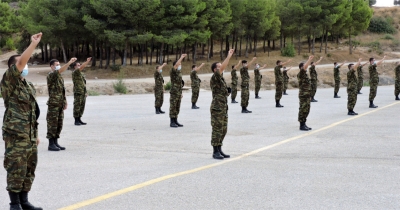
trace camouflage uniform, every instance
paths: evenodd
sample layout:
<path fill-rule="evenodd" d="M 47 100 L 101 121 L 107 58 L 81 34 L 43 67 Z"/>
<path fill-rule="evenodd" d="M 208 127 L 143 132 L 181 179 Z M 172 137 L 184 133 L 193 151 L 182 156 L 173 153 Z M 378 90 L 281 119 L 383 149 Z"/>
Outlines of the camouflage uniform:
<path fill-rule="evenodd" d="M 241 86 L 241 106 L 243 107 L 247 107 L 249 103 L 249 83 L 250 77 L 248 72 L 248 68 L 246 67 L 242 67 L 240 70 L 241 77 L 242 81 Z"/>
<path fill-rule="evenodd" d="M 283 65 L 279 65 L 274 68 L 275 78 L 276 93 L 275 94 L 275 100 L 278 101 L 282 98 L 283 90 L 283 75 L 281 70 L 282 66 Z"/>
<path fill-rule="evenodd" d="M 370 89 L 369 100 L 372 101 L 373 101 L 376 96 L 377 92 L 377 87 L 379 82 L 379 78 L 378 73 L 376 69 L 377 65 L 375 64 L 369 66 L 370 81 Z"/>
<path fill-rule="evenodd" d="M 39 112 L 35 97 L 36 92 L 33 84 L 20 78 L 21 72 L 18 71 L 16 66 L 12 65 L 4 74 L 1 83 L 1 91 L 4 101 L 4 105 L 6 109 L 3 118 L 3 124 L 2 128 L 3 132 L 3 139 L 5 142 L 4 167 L 7 172 L 7 190 L 16 193 L 23 191 L 29 192 L 35 177 L 35 171 L 38 159 L 37 152 L 37 148 L 38 126 L 37 119 Z"/>
<path fill-rule="evenodd" d="M 283 84 L 284 84 L 283 88 L 283 92 L 287 92 L 286 91 L 288 87 L 289 78 L 288 73 L 287 75 L 288 70 L 284 70 L 283 73 Z"/>
<path fill-rule="evenodd" d="M 255 69 L 254 71 L 255 85 L 255 95 L 257 96 L 261 87 L 262 74 L 261 76 L 260 71 L 259 69 Z"/>
<path fill-rule="evenodd" d="M 212 146 L 222 146 L 222 143 L 227 132 L 228 116 L 228 111 L 227 98 L 229 95 L 225 81 L 222 75 L 217 71 L 213 75 L 210 81 L 210 85 L 212 92 L 212 96 L 213 98 L 210 109 L 211 115 L 212 134 L 211 143 Z"/>
<path fill-rule="evenodd" d="M 300 105 L 299 110 L 298 121 L 301 123 L 306 122 L 308 116 L 310 111 L 310 108 L 311 84 L 306 71 L 306 70 L 301 69 L 297 76 L 299 83 L 299 103 Z"/>
<path fill-rule="evenodd" d="M 174 68 L 172 68 L 170 72 L 171 85 L 170 96 L 170 118 L 177 118 L 180 110 L 181 101 L 182 93 L 182 73 L 176 69 Z"/>
<path fill-rule="evenodd" d="M 357 100 L 357 95 L 358 81 L 355 70 L 353 68 L 352 70 L 349 70 L 348 74 L 347 72 L 348 87 L 347 85 L 348 101 L 348 110 L 353 110 Z"/>
<path fill-rule="evenodd" d="M 231 72 L 232 79 L 231 86 L 232 91 L 231 95 L 231 99 L 234 100 L 235 100 L 235 99 L 237 95 L 237 87 L 238 79 L 236 71 L 236 69 L 233 69 Z"/>
<path fill-rule="evenodd" d="M 47 77 L 47 82 L 49 97 L 49 99 L 47 103 L 48 107 L 47 115 L 46 120 L 47 118 L 47 134 L 46 138 L 50 139 L 51 138 L 56 138 L 56 139 L 60 138 L 60 134 L 63 126 L 64 112 L 64 108 L 67 103 L 65 93 L 64 81 L 59 71 L 54 71 L 49 73 Z"/>
<path fill-rule="evenodd" d="M 87 90 L 86 89 L 86 80 L 84 76 L 81 71 L 79 69 L 75 70 L 74 70 L 72 74 L 72 78 L 74 86 L 73 90 L 74 94 L 74 103 L 73 114 L 74 118 L 79 118 L 83 115 L 85 107 Z"/>
<path fill-rule="evenodd" d="M 396 74 L 395 83 L 395 92 L 394 90 L 395 96 L 399 96 L 400 92 L 400 66 L 398 65 L 395 69 L 395 76 Z"/>
<path fill-rule="evenodd" d="M 157 69 L 154 74 L 155 84 L 154 90 L 155 98 L 155 107 L 160 108 L 161 108 L 163 104 L 164 94 L 164 86 L 163 88 L 164 80 L 162 75 Z"/>
<path fill-rule="evenodd" d="M 315 65 L 311 65 L 310 69 L 310 73 L 311 89 L 311 98 L 314 98 L 315 95 L 317 90 L 318 80 L 318 75 L 315 68 Z"/>
<path fill-rule="evenodd" d="M 192 103 L 197 103 L 198 98 L 199 96 L 200 84 L 201 80 L 199 78 L 197 74 L 197 71 L 192 70 L 191 74 L 190 75 L 191 80 L 192 96 Z"/>
<path fill-rule="evenodd" d="M 363 74 L 362 65 L 358 66 L 357 69 L 358 82 L 357 87 L 357 92 L 360 92 L 363 86 Z"/>
<path fill-rule="evenodd" d="M 340 75 L 340 71 L 339 73 L 340 66 L 338 66 L 334 68 L 334 78 L 335 82 L 334 93 L 336 96 L 338 92 L 340 87 L 340 79 L 341 81 Z"/>

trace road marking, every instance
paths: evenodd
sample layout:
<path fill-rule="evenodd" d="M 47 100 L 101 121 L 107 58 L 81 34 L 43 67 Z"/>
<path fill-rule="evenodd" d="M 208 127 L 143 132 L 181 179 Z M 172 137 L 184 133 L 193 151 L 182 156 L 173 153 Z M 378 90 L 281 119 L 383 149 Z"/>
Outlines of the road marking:
<path fill-rule="evenodd" d="M 228 159 L 212 164 L 207 165 L 193 169 L 180 172 L 164 176 L 157 178 L 135 185 L 119 190 L 109 193 L 84 201 L 59 209 L 60 210 L 73 210 L 96 203 L 100 202 L 104 200 L 118 196 L 153 184 L 177 177 L 201 171 L 207 169 L 211 168 L 244 158 L 261 152 L 270 149 L 293 141 L 328 129 L 352 120 L 354 120 L 367 115 L 400 103 L 400 102 L 396 102 L 380 108 L 355 116 L 349 117 L 349 118 L 332 124 L 316 130 L 312 131 L 293 137 L 281 141 L 255 150 L 241 155 L 237 157 Z"/>

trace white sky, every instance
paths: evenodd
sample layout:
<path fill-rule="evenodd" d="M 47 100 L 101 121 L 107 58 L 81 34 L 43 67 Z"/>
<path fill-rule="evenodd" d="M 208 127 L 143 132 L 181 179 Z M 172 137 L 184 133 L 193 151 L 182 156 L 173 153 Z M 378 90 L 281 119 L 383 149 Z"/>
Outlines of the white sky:
<path fill-rule="evenodd" d="M 375 2 L 378 2 L 374 5 L 372 6 L 394 6 L 394 0 L 378 0 Z"/>

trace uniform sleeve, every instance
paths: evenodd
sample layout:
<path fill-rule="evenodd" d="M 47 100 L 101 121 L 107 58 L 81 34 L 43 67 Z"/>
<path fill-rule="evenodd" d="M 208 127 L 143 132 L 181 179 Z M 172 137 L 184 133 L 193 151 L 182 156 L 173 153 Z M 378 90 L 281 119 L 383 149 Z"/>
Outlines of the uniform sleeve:
<path fill-rule="evenodd" d="M 10 77 L 17 77 L 21 76 L 22 72 L 20 72 L 17 68 L 15 64 L 11 66 L 11 68 L 6 72 L 8 72 Z"/>

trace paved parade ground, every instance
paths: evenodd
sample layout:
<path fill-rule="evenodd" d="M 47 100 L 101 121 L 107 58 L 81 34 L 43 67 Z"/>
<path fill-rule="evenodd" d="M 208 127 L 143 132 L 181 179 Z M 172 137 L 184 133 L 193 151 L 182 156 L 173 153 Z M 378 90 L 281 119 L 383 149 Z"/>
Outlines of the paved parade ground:
<path fill-rule="evenodd" d="M 334 100 L 332 88 L 318 90 L 315 98 L 320 101 L 312 104 L 307 124 L 313 131 L 300 131 L 297 119 L 299 104 L 296 89 L 289 90 L 287 96 L 283 96 L 281 103 L 285 108 L 275 108 L 274 91 L 260 91 L 261 100 L 255 100 L 252 90 L 248 109 L 254 113 L 242 115 L 240 104 L 240 91 L 237 100 L 239 104 L 229 104 L 228 132 L 222 149 L 232 158 L 223 160 L 212 159 L 210 113 L 211 91 L 201 91 L 198 104 L 200 110 L 191 110 L 191 92 L 184 92 L 178 120 L 184 128 L 169 128 L 169 93 L 165 94 L 163 109 L 167 114 L 157 116 L 154 111 L 154 98 L 153 94 L 110 96 L 89 96 L 82 120 L 89 124 L 85 126 L 74 126 L 72 111 L 73 97 L 67 97 L 69 106 L 65 113 L 64 126 L 59 143 L 68 149 L 58 152 L 47 151 L 46 127 L 47 97 L 37 97 L 41 110 L 39 130 L 41 141 L 39 148 L 39 161 L 30 197 L 32 203 L 45 209 L 78 209 L 103 210 L 148 209 L 400 209 L 400 102 L 394 100 L 393 86 L 379 86 L 375 102 L 379 109 L 370 109 L 368 99 L 369 87 L 364 87 L 354 110 L 359 116 L 347 116 L 347 95 L 345 87 L 340 89 L 339 94 L 342 98 Z M 0 209 L 9 209 L 6 189 L 6 170 L 0 169 Z M 4 142 L 0 147 L 0 160 L 4 159 Z M 1 118 L 4 112 L 3 101 L 0 106 Z"/>

